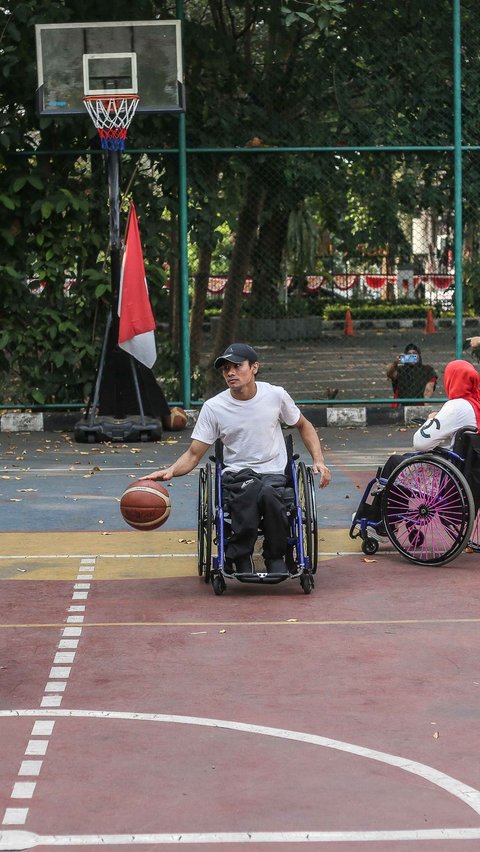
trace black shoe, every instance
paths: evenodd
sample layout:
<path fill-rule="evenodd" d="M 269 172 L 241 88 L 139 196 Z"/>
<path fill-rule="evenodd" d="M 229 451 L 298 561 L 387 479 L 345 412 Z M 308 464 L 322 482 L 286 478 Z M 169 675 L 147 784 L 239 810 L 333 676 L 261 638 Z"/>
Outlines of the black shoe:
<path fill-rule="evenodd" d="M 225 560 L 224 572 L 229 575 L 238 574 L 248 573 L 252 573 L 252 560 L 250 556 L 240 557 L 235 560 L 229 559 Z"/>
<path fill-rule="evenodd" d="M 252 564 L 252 559 L 250 555 L 245 557 L 241 557 L 235 560 L 236 572 L 240 574 L 248 573 L 252 573 L 253 569 Z"/>
<path fill-rule="evenodd" d="M 288 570 L 284 560 L 282 557 L 272 559 L 266 559 L 266 564 L 268 574 L 283 575 L 288 575 Z"/>

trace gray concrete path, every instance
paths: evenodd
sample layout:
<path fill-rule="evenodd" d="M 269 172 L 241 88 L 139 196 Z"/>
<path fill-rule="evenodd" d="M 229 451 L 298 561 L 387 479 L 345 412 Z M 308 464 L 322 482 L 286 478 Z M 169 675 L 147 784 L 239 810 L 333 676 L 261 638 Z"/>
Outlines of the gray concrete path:
<path fill-rule="evenodd" d="M 333 332 L 318 341 L 278 343 L 260 343 L 249 341 L 257 348 L 262 364 L 260 378 L 286 387 L 294 398 L 300 400 L 328 398 L 327 388 L 338 388 L 337 400 L 390 398 L 392 394 L 391 386 L 385 374 L 387 364 L 412 341 L 421 348 L 423 362 L 434 366 L 439 376 L 437 396 L 444 397 L 443 372 L 446 364 L 455 357 L 455 338 L 453 329 L 444 329 L 428 335 L 417 329 L 371 329 L 356 331 L 354 337 L 346 337 L 342 332 Z M 470 354 L 465 354 L 465 358 L 479 364 Z"/>

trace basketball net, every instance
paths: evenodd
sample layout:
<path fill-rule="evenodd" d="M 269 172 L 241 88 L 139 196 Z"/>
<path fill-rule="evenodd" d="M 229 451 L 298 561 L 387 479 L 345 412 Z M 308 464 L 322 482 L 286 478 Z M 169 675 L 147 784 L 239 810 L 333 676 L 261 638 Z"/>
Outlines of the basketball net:
<path fill-rule="evenodd" d="M 124 150 L 127 132 L 136 110 L 139 100 L 138 95 L 132 95 L 106 96 L 87 96 L 83 98 L 85 106 L 99 134 L 102 150 Z"/>

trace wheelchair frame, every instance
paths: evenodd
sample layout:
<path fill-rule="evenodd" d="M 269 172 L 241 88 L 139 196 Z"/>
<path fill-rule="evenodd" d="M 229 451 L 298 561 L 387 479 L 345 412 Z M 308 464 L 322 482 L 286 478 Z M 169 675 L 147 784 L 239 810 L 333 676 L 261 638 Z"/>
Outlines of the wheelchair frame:
<path fill-rule="evenodd" d="M 222 497 L 223 447 L 220 440 L 215 443 L 215 454 L 199 472 L 198 505 L 198 572 L 207 584 L 211 581 L 215 595 L 221 595 L 226 590 L 226 579 L 234 579 L 246 583 L 277 584 L 287 579 L 299 578 L 304 594 L 310 594 L 313 588 L 318 559 L 318 532 L 313 470 L 303 462 L 296 465 L 299 456 L 293 454 L 293 442 L 290 434 L 286 439 L 287 455 L 287 484 L 293 491 L 293 499 L 287 503 L 287 513 L 289 521 L 289 530 L 286 559 L 289 574 L 268 574 L 265 570 L 230 574 L 225 572 L 225 548 L 227 520 Z M 259 528 L 259 538 L 263 534 Z"/>
<path fill-rule="evenodd" d="M 362 551 L 369 555 L 377 553 L 379 541 L 370 534 L 383 523 L 388 538 L 398 552 L 406 559 L 417 564 L 436 566 L 447 564 L 469 545 L 474 549 L 478 549 L 477 543 L 472 540 L 472 529 L 475 522 L 475 537 L 478 538 L 479 525 L 474 500 L 470 486 L 461 469 L 465 462 L 468 449 L 468 436 L 478 435 L 476 431 L 466 428 L 458 431 L 452 449 L 439 448 L 427 453 L 415 453 L 402 460 L 387 479 L 380 477 L 380 468 L 376 478 L 371 480 L 365 490 L 350 527 L 350 538 L 362 538 Z M 375 521 L 368 517 L 368 500 L 375 486 L 381 497 L 381 521 Z"/>

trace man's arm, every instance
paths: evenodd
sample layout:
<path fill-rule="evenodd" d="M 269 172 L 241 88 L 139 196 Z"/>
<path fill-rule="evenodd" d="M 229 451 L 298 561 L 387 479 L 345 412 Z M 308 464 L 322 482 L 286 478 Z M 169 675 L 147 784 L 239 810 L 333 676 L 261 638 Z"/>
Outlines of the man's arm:
<path fill-rule="evenodd" d="M 168 468 L 158 470 L 145 476 L 144 479 L 161 480 L 163 481 L 172 479 L 174 477 L 185 475 L 194 469 L 200 461 L 208 449 L 210 445 L 193 439 L 188 449 Z"/>
<path fill-rule="evenodd" d="M 387 366 L 386 373 L 387 378 L 395 382 L 398 377 L 398 361 L 396 360 Z"/>
<path fill-rule="evenodd" d="M 296 427 L 305 446 L 312 458 L 312 472 L 320 474 L 320 488 L 326 487 L 330 483 L 331 475 L 329 470 L 325 463 L 319 438 L 313 424 L 302 415 L 296 425 Z"/>
<path fill-rule="evenodd" d="M 433 380 L 428 381 L 424 389 L 424 395 L 423 393 L 424 398 L 430 398 L 433 396 L 436 386 L 437 382 L 436 379 L 431 379 Z"/>

